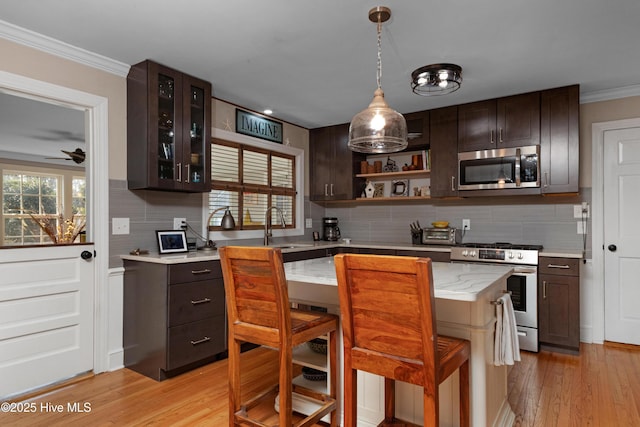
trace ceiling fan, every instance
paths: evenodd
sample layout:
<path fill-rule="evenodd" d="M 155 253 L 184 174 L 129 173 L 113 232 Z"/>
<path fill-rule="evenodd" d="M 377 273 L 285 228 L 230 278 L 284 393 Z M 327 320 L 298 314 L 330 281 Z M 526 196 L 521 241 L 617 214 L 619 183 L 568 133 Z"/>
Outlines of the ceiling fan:
<path fill-rule="evenodd" d="M 69 157 L 46 157 L 46 159 L 73 160 L 76 164 L 80 164 L 84 162 L 85 160 L 85 153 L 81 148 L 77 148 L 73 151 L 59 150 L 62 152 L 68 156 Z"/>

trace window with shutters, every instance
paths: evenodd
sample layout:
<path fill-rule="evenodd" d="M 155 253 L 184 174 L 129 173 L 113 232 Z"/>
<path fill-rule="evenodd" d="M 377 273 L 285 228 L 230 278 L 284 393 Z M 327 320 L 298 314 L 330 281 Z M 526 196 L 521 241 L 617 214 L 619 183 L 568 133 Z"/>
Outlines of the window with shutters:
<path fill-rule="evenodd" d="M 236 229 L 241 230 L 260 229 L 264 227 L 265 213 L 268 207 L 275 206 L 283 213 L 287 229 L 296 227 L 296 185 L 295 156 L 271 150 L 213 138 L 212 142 L 211 159 L 211 176 L 212 188 L 209 194 L 208 212 L 213 212 L 213 210 L 228 206 L 236 222 Z M 214 215 L 208 227 L 209 230 L 220 230 L 223 213 L 218 215 Z M 276 208 L 270 211 L 272 224 L 281 224 L 280 217 Z"/>

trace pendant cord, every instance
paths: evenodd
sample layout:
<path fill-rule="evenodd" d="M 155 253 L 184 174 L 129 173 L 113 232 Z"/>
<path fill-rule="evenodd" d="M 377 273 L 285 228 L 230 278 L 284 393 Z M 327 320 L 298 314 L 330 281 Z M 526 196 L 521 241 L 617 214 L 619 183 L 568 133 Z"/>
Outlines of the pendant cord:
<path fill-rule="evenodd" d="M 377 30 L 377 47 L 378 51 L 377 52 L 377 85 L 378 89 L 381 89 L 382 65 L 381 64 L 381 39 L 382 23 L 380 19 L 380 15 L 378 15 Z"/>

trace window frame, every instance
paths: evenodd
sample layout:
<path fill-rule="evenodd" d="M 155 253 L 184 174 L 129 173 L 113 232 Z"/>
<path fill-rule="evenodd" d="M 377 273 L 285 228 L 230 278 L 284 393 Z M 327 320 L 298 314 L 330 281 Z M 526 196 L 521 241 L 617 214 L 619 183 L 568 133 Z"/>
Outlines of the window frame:
<path fill-rule="evenodd" d="M 265 150 L 293 157 L 293 162 L 295 189 L 292 214 L 295 222 L 295 226 L 285 228 L 273 227 L 273 237 L 295 236 L 304 235 L 304 190 L 305 186 L 304 173 L 304 149 L 261 140 L 256 138 L 219 129 L 213 127 L 212 134 L 212 141 L 216 140 L 243 145 L 259 150 Z M 241 230 L 222 230 L 218 227 L 207 230 L 206 224 L 209 214 L 209 193 L 203 193 L 202 226 L 203 236 L 208 234 L 212 240 L 223 240 L 257 238 L 263 237 L 264 224 Z M 215 183 L 212 179 L 212 188 Z"/>
<path fill-rule="evenodd" d="M 13 173 L 26 175 L 55 177 L 58 181 L 57 186 L 57 195 L 56 212 L 60 206 L 64 210 L 47 216 L 51 218 L 57 218 L 60 213 L 65 218 L 71 218 L 73 215 L 73 185 L 72 183 L 74 179 L 85 179 L 85 214 L 78 214 L 74 216 L 77 218 L 82 217 L 86 219 L 86 200 L 87 196 L 86 191 L 87 178 L 85 173 L 75 168 L 58 167 L 54 165 L 47 167 L 37 166 L 27 163 L 14 163 L 8 160 L 0 162 L 0 196 L 3 196 L 2 186 L 5 173 Z M 54 244 L 41 231 L 41 239 L 39 243 L 25 243 L 9 246 L 14 247 Z M 4 222 L 5 218 L 4 212 L 0 210 L 0 218 L 2 222 L 0 225 L 0 246 L 4 246 L 5 234 Z M 24 219 L 28 218 L 28 214 L 18 214 L 9 216 Z M 0 201 L 0 206 L 2 205 L 2 201 Z"/>

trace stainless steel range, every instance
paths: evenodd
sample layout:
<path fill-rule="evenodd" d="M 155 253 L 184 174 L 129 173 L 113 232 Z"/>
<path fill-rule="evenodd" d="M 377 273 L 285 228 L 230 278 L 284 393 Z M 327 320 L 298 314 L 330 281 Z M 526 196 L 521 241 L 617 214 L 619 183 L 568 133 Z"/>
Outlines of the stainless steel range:
<path fill-rule="evenodd" d="M 537 352 L 539 348 L 538 343 L 537 290 L 537 276 L 538 254 L 542 247 L 538 245 L 522 245 L 506 243 L 467 243 L 451 248 L 451 262 L 458 262 L 498 263 L 503 265 L 507 264 L 514 266 L 514 272 L 507 280 L 507 289 L 510 293 L 514 308 L 519 338 L 519 343 L 522 350 Z"/>

